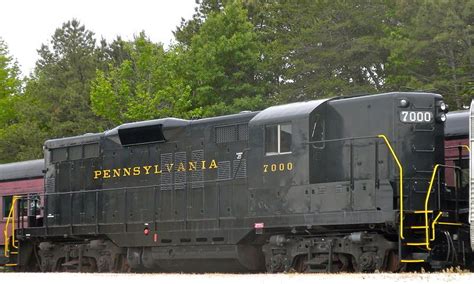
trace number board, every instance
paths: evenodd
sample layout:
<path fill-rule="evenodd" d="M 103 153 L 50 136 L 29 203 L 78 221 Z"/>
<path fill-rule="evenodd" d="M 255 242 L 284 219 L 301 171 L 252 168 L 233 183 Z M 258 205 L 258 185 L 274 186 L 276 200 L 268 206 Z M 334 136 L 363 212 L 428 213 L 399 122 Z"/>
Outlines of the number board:
<path fill-rule="evenodd" d="M 433 116 L 432 112 L 426 111 L 401 111 L 400 114 L 400 118 L 401 122 L 412 123 L 427 123 L 432 122 L 433 118 Z"/>

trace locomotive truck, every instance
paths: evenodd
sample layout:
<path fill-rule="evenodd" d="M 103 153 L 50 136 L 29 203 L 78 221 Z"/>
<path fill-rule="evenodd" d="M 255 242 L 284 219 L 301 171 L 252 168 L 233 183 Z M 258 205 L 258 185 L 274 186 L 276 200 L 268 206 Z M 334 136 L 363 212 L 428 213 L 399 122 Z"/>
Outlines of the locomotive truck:
<path fill-rule="evenodd" d="M 46 141 L 44 146 L 45 170 L 42 216 L 29 216 L 28 221 L 43 219 L 29 226 L 20 225 L 26 218 L 18 216 L 16 233 L 7 248 L 11 263 L 21 270 L 60 271 L 125 271 L 136 270 L 202 272 L 343 272 L 398 271 L 421 266 L 430 269 L 469 265 L 471 255 L 468 218 L 469 206 L 468 195 L 459 190 L 457 183 L 446 187 L 445 172 L 459 179 L 461 167 L 444 163 L 444 125 L 447 109 L 441 95 L 417 92 L 396 92 L 365 96 L 343 97 L 278 105 L 259 111 L 194 120 L 168 118 L 124 124 L 106 132 Z"/>

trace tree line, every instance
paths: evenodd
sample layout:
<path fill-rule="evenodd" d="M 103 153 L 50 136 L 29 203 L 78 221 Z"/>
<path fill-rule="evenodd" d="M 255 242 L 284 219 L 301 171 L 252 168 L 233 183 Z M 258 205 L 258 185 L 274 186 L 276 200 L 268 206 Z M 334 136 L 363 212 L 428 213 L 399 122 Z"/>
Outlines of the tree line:
<path fill-rule="evenodd" d="M 198 0 L 198 5 L 192 19 L 184 19 L 174 32 L 175 42 L 168 47 L 150 40 L 144 31 L 128 42 L 119 37 L 110 42 L 95 37 L 94 33 L 75 19 L 65 23 L 55 31 L 50 40 L 38 49 L 39 58 L 33 72 L 25 78 L 21 76 L 18 65 L 4 42 L 0 40 L 0 162 L 9 162 L 42 157 L 42 144 L 48 139 L 101 131 L 126 122 L 173 116 L 190 119 L 233 113 L 243 110 L 257 110 L 274 104 L 347 95 L 376 93 L 390 91 L 428 91 L 443 94 L 451 109 L 458 109 L 468 104 L 474 96 L 474 1 L 454 0 L 366 0 L 356 1 L 298 0 Z"/>

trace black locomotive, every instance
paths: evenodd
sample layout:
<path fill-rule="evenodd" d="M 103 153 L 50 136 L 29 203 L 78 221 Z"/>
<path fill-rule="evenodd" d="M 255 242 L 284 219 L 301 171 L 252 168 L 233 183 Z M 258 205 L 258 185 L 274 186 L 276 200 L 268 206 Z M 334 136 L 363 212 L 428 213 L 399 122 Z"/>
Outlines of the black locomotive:
<path fill-rule="evenodd" d="M 292 270 L 302 272 L 400 270 L 410 266 L 437 268 L 467 264 L 470 254 L 467 216 L 468 198 L 444 186 L 444 170 L 459 171 L 455 166 L 444 166 L 444 126 L 446 107 L 440 95 L 427 93 L 396 93 L 309 101 L 271 107 L 261 111 L 195 120 L 169 118 L 125 124 L 103 133 L 51 140 L 45 143 L 45 190 L 42 226 L 17 229 L 19 267 L 27 270 L 56 271 L 127 271 L 131 269 L 161 271 L 279 272 Z"/>

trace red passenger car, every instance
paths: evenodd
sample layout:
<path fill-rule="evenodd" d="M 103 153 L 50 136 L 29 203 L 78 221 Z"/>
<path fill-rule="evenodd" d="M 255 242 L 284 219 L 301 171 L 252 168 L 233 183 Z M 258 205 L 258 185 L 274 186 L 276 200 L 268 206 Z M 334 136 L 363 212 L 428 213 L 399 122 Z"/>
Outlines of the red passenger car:
<path fill-rule="evenodd" d="M 14 212 L 15 218 L 18 216 L 24 216 L 20 222 L 24 227 L 28 226 L 28 220 L 26 216 L 34 216 L 33 220 L 37 220 L 36 216 L 41 215 L 40 208 L 41 204 L 40 197 L 44 191 L 43 171 L 44 167 L 44 160 L 36 160 L 12 163 L 0 165 L 0 253 L 0 264 L 5 262 L 6 258 L 4 254 L 5 238 L 5 228 L 12 204 L 13 196 L 21 196 L 22 198 Z M 7 237 L 11 236 L 10 228 L 7 232 Z"/>
<path fill-rule="evenodd" d="M 455 111 L 447 114 L 447 120 L 445 126 L 445 164 L 452 166 L 456 166 L 461 168 L 460 177 L 458 177 L 458 187 L 467 190 L 469 175 L 469 119 L 469 110 L 464 110 L 462 111 Z M 451 188 L 455 188 L 456 182 L 456 177 L 453 170 L 447 169 L 445 173 L 447 186 Z"/>

